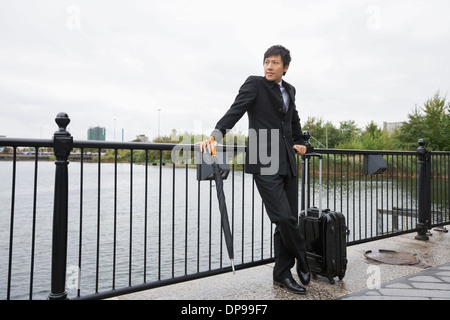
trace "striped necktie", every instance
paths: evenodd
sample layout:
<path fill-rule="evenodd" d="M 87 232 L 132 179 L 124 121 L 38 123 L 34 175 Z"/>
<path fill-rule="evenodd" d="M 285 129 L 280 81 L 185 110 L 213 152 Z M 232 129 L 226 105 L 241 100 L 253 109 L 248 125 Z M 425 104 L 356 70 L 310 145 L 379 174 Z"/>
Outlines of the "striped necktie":
<path fill-rule="evenodd" d="M 280 89 L 282 94 L 283 102 L 283 112 L 286 113 L 287 113 L 289 107 L 288 102 L 289 104 L 289 96 L 286 90 L 282 85 L 282 81 L 280 84 Z"/>

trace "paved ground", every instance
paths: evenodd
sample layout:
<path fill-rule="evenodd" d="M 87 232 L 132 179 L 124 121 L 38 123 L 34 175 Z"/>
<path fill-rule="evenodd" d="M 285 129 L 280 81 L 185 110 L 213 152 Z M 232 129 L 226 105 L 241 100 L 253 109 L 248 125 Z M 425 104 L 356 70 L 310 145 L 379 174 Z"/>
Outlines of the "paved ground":
<path fill-rule="evenodd" d="M 344 297 L 341 300 L 450 300 L 450 264 L 446 264 L 444 265 L 430 268 L 415 274 L 411 275 L 385 283 L 378 288 L 364 290 Z"/>
<path fill-rule="evenodd" d="M 432 235 L 428 241 L 419 241 L 414 238 L 414 233 L 348 247 L 347 254 L 349 262 L 345 278 L 332 286 L 325 278 L 320 277 L 312 281 L 307 287 L 307 295 L 301 296 L 289 293 L 282 289 L 272 286 L 272 264 L 236 271 L 235 275 L 228 273 L 135 293 L 112 298 L 122 300 L 363 300 L 400 299 L 405 300 L 420 299 L 424 300 L 435 299 L 450 299 L 450 233 L 437 232 L 432 230 Z M 414 265 L 395 265 L 384 263 L 376 263 L 367 259 L 364 254 L 369 250 L 376 252 L 381 249 L 395 251 L 414 255 L 420 262 Z"/>

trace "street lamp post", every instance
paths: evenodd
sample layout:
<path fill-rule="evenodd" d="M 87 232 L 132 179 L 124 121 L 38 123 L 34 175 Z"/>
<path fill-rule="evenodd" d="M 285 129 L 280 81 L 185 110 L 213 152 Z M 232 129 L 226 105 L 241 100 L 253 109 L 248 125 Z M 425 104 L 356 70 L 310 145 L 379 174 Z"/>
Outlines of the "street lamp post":
<path fill-rule="evenodd" d="M 158 138 L 160 138 L 160 112 L 163 110 L 159 108 L 158 110 L 157 108 L 158 114 Z"/>
<path fill-rule="evenodd" d="M 116 141 L 116 118 L 112 119 L 114 120 L 114 141 Z"/>

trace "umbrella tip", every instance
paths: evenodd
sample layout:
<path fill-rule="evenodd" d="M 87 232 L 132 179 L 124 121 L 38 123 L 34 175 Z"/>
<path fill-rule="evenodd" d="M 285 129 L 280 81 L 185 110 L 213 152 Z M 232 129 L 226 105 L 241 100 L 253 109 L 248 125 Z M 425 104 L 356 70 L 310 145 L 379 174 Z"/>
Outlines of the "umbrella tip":
<path fill-rule="evenodd" d="M 235 274 L 234 259 L 231 259 L 231 263 L 233 274 L 234 276 Z"/>

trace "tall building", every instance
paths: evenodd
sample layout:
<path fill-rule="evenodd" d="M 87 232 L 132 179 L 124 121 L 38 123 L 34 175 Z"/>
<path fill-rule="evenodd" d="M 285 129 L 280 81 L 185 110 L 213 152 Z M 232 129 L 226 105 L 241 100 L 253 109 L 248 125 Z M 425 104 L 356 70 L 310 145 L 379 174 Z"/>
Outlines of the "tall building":
<path fill-rule="evenodd" d="M 403 122 L 383 122 L 383 129 L 389 132 L 391 132 L 400 127 L 403 125 Z"/>
<path fill-rule="evenodd" d="M 92 127 L 88 129 L 88 140 L 94 140 L 105 141 L 106 134 L 106 130 L 105 127 Z"/>

